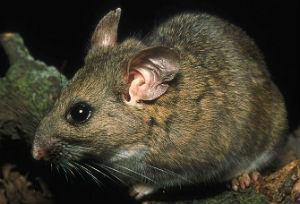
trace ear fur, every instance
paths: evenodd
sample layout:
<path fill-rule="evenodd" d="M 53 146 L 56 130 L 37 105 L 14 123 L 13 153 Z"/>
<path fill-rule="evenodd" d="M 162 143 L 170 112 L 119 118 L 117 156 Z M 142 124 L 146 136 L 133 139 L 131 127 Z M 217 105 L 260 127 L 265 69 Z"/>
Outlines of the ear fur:
<path fill-rule="evenodd" d="M 141 51 L 130 60 L 127 67 L 127 76 L 124 78 L 127 79 L 128 87 L 128 93 L 125 94 L 128 104 L 134 105 L 139 102 L 145 100 L 153 100 L 159 97 L 164 94 L 168 90 L 168 86 L 167 82 L 171 81 L 174 78 L 180 67 L 180 62 L 179 55 L 172 49 L 167 47 L 161 46 L 153 47 Z"/>
<path fill-rule="evenodd" d="M 112 46 L 116 43 L 117 39 L 117 35 L 119 20 L 120 20 L 121 10 L 120 8 L 115 9 L 117 10 L 111 11 L 107 14 L 101 19 L 96 27 L 91 40 L 91 48 L 94 48 L 100 46 L 106 47 L 108 46 Z"/>

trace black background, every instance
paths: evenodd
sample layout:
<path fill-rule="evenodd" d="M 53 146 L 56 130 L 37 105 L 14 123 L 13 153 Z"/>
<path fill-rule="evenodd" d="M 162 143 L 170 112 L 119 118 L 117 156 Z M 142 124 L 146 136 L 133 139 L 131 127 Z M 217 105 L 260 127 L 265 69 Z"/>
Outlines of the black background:
<path fill-rule="evenodd" d="M 70 1 L 62 2 L 49 1 L 23 2 L 13 1 L 0 4 L 0 32 L 17 32 L 21 34 L 27 46 L 34 57 L 60 69 L 70 78 L 83 64 L 83 59 L 88 49 L 90 37 L 100 18 L 110 10 L 118 7 L 122 7 L 122 12 L 119 30 L 119 37 L 120 41 L 128 36 L 133 35 L 143 36 L 164 19 L 182 11 L 205 11 L 222 17 L 243 28 L 257 43 L 263 52 L 273 78 L 286 99 L 290 126 L 293 130 L 299 123 L 299 1 L 218 1 L 206 0 L 190 1 L 186 0 L 160 1 L 139 1 Z M 0 48 L 0 73 L 3 77 L 8 67 L 8 61 L 2 48 Z"/>

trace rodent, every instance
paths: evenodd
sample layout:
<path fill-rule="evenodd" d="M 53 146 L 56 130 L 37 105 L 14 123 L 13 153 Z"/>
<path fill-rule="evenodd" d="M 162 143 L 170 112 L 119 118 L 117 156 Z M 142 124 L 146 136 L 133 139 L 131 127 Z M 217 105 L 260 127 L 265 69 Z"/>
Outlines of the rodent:
<path fill-rule="evenodd" d="M 275 158 L 286 140 L 287 122 L 284 100 L 279 90 L 272 81 L 262 54 L 253 40 L 240 28 L 224 20 L 206 13 L 187 13 L 179 14 L 164 22 L 142 40 L 131 38 L 117 43 L 117 32 L 121 11 L 119 7 L 102 18 L 96 28 L 91 40 L 91 47 L 85 59 L 85 64 L 66 85 L 52 109 L 41 121 L 35 135 L 32 153 L 34 158 L 49 160 L 55 164 L 72 168 L 80 165 L 76 161 L 88 162 L 85 167 L 104 169 L 113 176 L 131 187 L 130 194 L 138 199 L 153 192 L 159 188 L 193 183 L 229 181 L 241 176 L 247 179 L 232 183 L 234 191 L 249 185 L 249 174 L 264 167 Z"/>

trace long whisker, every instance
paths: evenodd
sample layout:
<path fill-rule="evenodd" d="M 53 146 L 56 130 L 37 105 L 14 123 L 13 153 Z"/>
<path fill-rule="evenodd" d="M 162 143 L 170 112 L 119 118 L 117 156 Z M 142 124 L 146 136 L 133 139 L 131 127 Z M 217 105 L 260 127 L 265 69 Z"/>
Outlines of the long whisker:
<path fill-rule="evenodd" d="M 131 172 L 137 175 L 150 181 L 154 183 L 155 183 L 155 181 L 143 174 L 137 172 L 131 169 L 121 165 L 116 165 L 119 167 Z"/>
<path fill-rule="evenodd" d="M 68 174 L 65 168 L 65 165 L 62 166 L 61 164 L 61 167 L 63 171 L 66 181 L 69 182 L 68 175 Z"/>
<path fill-rule="evenodd" d="M 62 176 L 61 169 L 60 165 L 56 165 L 56 169 L 59 175 Z"/>
<path fill-rule="evenodd" d="M 170 175 L 174 177 L 177 177 L 189 183 L 193 183 L 193 182 L 189 180 L 185 177 L 184 176 L 173 171 L 168 169 L 162 169 L 158 167 L 145 163 L 146 167 L 151 168 L 155 170 L 159 171 L 165 174 Z M 146 179 L 151 181 L 154 182 L 153 179 L 150 178 L 144 175 L 124 166 L 119 165 L 115 164 L 118 166 L 137 175 L 141 176 Z M 114 156 L 117 156 L 122 158 L 122 155 L 119 155 L 118 152 L 112 151 L 114 150 L 108 150 L 113 153 L 114 153 Z"/>
<path fill-rule="evenodd" d="M 68 172 L 75 178 L 76 177 L 71 167 L 72 167 L 70 164 L 70 162 L 66 162 L 66 163 L 65 167 Z"/>
<path fill-rule="evenodd" d="M 114 182 L 116 181 L 114 180 L 108 175 L 99 169 L 89 164 L 85 163 L 86 166 L 91 169 L 97 172 L 103 176 Z M 103 166 L 97 165 L 99 168 L 105 168 Z"/>
<path fill-rule="evenodd" d="M 113 177 L 123 184 L 126 185 L 126 183 L 121 179 L 110 171 L 111 170 L 123 175 L 131 177 L 129 176 L 131 175 L 128 175 L 115 169 L 108 166 L 103 166 L 104 169 L 108 170 Z"/>
<path fill-rule="evenodd" d="M 80 169 L 76 166 L 75 166 L 74 162 L 70 162 L 72 161 L 68 162 L 70 167 L 74 169 L 85 182 L 86 180 L 82 173 L 80 172 L 83 170 Z"/>
<path fill-rule="evenodd" d="M 138 181 L 140 180 L 136 178 L 131 176 L 131 175 L 124 172 L 116 169 L 110 166 L 103 164 L 100 165 L 100 164 L 93 162 L 95 165 L 103 168 L 109 171 L 111 175 L 121 182 L 121 183 L 125 184 L 125 182 L 121 180 L 121 179 L 111 172 L 112 171 L 116 172 L 117 173 L 130 178 L 134 180 Z M 133 172 L 133 170 L 131 170 L 129 171 Z M 142 176 L 142 177 L 144 176 L 140 175 L 138 176 Z M 128 168 L 126 169 L 129 170 Z M 135 174 L 137 174 L 136 172 Z"/>
<path fill-rule="evenodd" d="M 115 175 L 112 171 L 116 172 L 117 173 L 131 178 L 132 177 L 128 174 L 124 172 L 118 170 L 114 168 L 104 164 L 99 164 L 95 162 L 93 162 L 93 164 L 108 171 L 110 174 L 112 176 L 122 183 L 126 185 L 126 183 L 121 179 Z"/>
<path fill-rule="evenodd" d="M 146 164 L 148 168 L 149 167 L 162 172 L 166 174 L 178 177 L 190 183 L 193 183 L 190 181 L 186 178 L 181 175 L 170 170 L 162 169 L 152 165 L 148 164 Z"/>
<path fill-rule="evenodd" d="M 92 172 L 87 168 L 81 164 L 74 162 L 72 163 L 82 169 L 85 173 L 91 177 L 96 184 L 100 187 L 102 187 L 102 184 L 98 178 L 94 176 Z"/>

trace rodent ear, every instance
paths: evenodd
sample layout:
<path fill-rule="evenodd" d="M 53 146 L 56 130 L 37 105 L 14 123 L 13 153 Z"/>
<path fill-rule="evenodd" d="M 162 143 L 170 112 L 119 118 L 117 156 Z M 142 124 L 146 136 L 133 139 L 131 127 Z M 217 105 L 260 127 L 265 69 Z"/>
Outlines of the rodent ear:
<path fill-rule="evenodd" d="M 96 48 L 94 47 L 102 46 L 106 47 L 108 46 L 112 46 L 116 43 L 117 39 L 117 33 L 119 21 L 120 19 L 121 11 L 120 7 L 115 10 L 111 11 L 107 14 L 101 19 L 96 27 L 91 40 L 91 48 Z"/>
<path fill-rule="evenodd" d="M 172 49 L 167 47 L 160 46 L 154 47 L 143 50 L 133 57 L 129 62 L 127 68 L 125 79 L 127 81 L 128 85 L 127 93 L 125 95 L 126 102 L 131 105 L 134 105 L 139 102 L 143 100 L 153 100 L 161 96 L 167 91 L 168 87 L 166 83 L 170 81 L 174 78 L 180 67 L 180 60 L 179 55 Z"/>

